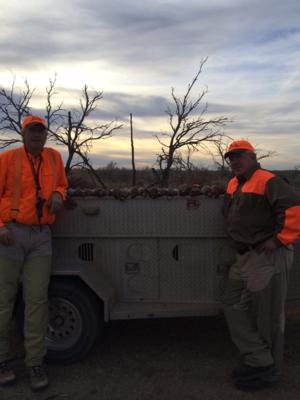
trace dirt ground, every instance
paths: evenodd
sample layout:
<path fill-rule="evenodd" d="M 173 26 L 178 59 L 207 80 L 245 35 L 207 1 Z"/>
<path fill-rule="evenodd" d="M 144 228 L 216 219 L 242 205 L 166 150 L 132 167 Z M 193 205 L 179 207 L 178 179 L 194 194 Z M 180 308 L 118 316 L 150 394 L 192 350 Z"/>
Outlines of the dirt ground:
<path fill-rule="evenodd" d="M 12 363 L 19 378 L 15 385 L 0 389 L 0 400 L 152 400 L 231 400 L 246 399 L 298 400 L 300 396 L 300 312 L 289 315 L 287 319 L 285 366 L 283 379 L 277 386 L 253 394 L 238 391 L 232 385 L 230 375 L 237 362 L 238 355 L 230 340 L 223 317 L 211 317 L 133 321 L 125 321 L 110 323 L 106 328 L 102 338 L 92 352 L 84 361 L 67 366 L 50 364 L 48 368 L 51 384 L 47 390 L 41 393 L 32 393 L 29 387 L 20 351 L 17 358 Z"/>

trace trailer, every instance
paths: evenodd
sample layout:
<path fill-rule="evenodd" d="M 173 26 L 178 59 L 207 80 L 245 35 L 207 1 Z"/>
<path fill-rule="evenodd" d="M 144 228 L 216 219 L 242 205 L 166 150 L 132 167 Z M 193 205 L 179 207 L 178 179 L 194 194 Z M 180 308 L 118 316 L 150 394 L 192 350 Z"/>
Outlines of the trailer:
<path fill-rule="evenodd" d="M 229 264 L 232 257 L 232 250 L 228 247 L 222 213 L 223 197 L 213 198 L 203 195 L 183 196 L 167 193 L 157 198 L 138 196 L 134 198 L 120 199 L 109 196 L 77 196 L 72 198 L 72 209 L 63 209 L 53 227 L 53 273 L 49 290 L 49 325 L 46 339 L 49 359 L 58 361 L 71 362 L 80 359 L 87 354 L 97 339 L 105 323 L 114 320 L 216 315 L 222 311 L 222 297 L 226 276 L 225 264 Z M 290 304 L 300 304 L 300 243 L 296 243 L 294 264 L 291 274 L 288 296 Z"/>

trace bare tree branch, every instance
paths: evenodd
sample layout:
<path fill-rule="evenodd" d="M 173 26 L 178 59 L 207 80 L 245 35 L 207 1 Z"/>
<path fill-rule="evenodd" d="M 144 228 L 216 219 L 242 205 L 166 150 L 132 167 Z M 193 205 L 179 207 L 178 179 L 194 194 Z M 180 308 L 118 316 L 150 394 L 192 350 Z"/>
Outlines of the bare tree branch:
<path fill-rule="evenodd" d="M 257 149 L 257 160 L 260 161 L 263 159 L 270 158 L 278 156 L 278 153 L 276 151 L 272 151 L 264 150 Z M 259 153 L 263 152 L 262 153 L 262 154 Z"/>
<path fill-rule="evenodd" d="M 187 147 L 191 151 L 197 151 L 208 142 L 218 142 L 225 134 L 219 129 L 224 126 L 229 118 L 223 116 L 212 118 L 204 118 L 208 108 L 207 103 L 202 105 L 203 100 L 208 90 L 207 88 L 202 89 L 201 93 L 194 99 L 192 97 L 192 92 L 201 73 L 207 58 L 204 58 L 200 63 L 198 71 L 188 86 L 186 91 L 182 97 L 178 97 L 175 93 L 174 87 L 171 90 L 171 98 L 173 102 L 173 108 L 168 107 L 167 112 L 170 131 L 164 134 L 168 139 L 163 141 L 156 135 L 156 138 L 161 146 L 161 151 L 157 156 L 156 165 L 158 166 L 161 186 L 168 186 L 169 178 L 171 169 L 177 162 L 177 165 L 185 165 L 179 150 Z"/>
<path fill-rule="evenodd" d="M 31 111 L 29 104 L 31 100 L 34 90 L 30 89 L 28 81 L 25 78 L 24 83 L 24 88 L 22 91 L 15 88 L 15 77 L 10 88 L 11 89 L 0 88 L 0 133 L 4 132 L 12 137 L 7 138 L 2 138 L 1 140 L 3 148 L 20 141 L 21 125 L 23 117 Z"/>

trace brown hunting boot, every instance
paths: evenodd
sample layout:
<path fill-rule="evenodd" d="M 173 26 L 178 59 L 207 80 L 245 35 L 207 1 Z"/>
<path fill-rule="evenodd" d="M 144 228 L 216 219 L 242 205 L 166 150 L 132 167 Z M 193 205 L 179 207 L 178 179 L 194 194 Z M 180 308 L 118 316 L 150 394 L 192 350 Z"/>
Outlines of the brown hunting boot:
<path fill-rule="evenodd" d="M 8 362 L 4 361 L 0 363 L 0 386 L 13 383 L 16 379 L 16 376 L 14 372 L 7 363 Z"/>
<path fill-rule="evenodd" d="M 37 365 L 39 366 L 33 366 L 28 368 L 30 381 L 30 385 L 32 390 L 41 390 L 46 388 L 49 384 L 48 377 L 45 368 L 41 365 Z"/>

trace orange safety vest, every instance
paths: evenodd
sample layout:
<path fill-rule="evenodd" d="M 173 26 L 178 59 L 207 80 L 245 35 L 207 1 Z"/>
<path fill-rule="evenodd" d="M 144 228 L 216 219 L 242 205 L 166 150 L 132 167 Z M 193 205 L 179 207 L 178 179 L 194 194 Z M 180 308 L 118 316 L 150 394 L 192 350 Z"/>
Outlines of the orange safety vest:
<path fill-rule="evenodd" d="M 36 209 L 36 188 L 33 175 L 26 154 L 24 147 L 8 150 L 0 155 L 0 228 L 7 222 L 14 220 L 23 224 L 39 224 Z M 39 178 L 43 200 L 49 200 L 53 192 L 58 191 L 65 199 L 67 184 L 67 180 L 65 175 L 63 163 L 60 154 L 56 150 L 49 148 L 44 148 L 42 152 L 42 163 Z M 50 224 L 54 222 L 55 216 L 49 213 L 48 207 L 43 206 L 43 215 L 41 221 L 42 224 Z"/>
<path fill-rule="evenodd" d="M 11 214 L 11 220 L 16 220 L 19 211 L 21 192 L 21 176 L 22 154 L 22 148 L 19 148 L 14 152 L 13 157 L 13 162 L 15 167 L 14 172 L 14 183 L 12 201 Z M 55 189 L 56 185 L 55 162 L 54 153 L 51 148 L 47 148 L 48 153 L 49 153 L 53 177 L 51 184 L 52 188 L 52 193 Z"/>

